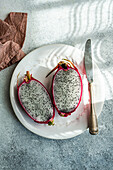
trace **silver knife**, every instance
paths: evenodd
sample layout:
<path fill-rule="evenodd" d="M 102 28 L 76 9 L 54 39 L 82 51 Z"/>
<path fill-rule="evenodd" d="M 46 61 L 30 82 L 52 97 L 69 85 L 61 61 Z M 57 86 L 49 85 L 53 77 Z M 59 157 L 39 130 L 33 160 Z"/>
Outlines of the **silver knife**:
<path fill-rule="evenodd" d="M 90 111 L 91 111 L 89 115 L 89 122 L 88 120 L 89 132 L 90 134 L 94 135 L 98 134 L 98 125 L 97 116 L 94 108 L 94 104 L 92 103 L 93 95 L 93 62 L 92 58 L 91 43 L 91 39 L 88 39 L 86 42 L 85 47 L 85 51 L 84 55 L 85 59 L 85 67 L 87 79 L 89 83 L 90 96 L 91 102 L 91 107 Z"/>

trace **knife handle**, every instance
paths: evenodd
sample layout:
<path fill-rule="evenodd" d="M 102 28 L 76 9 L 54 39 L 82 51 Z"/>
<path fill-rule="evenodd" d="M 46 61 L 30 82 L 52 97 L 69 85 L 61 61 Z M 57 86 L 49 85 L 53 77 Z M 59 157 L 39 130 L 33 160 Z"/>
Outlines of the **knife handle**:
<path fill-rule="evenodd" d="M 97 135 L 98 133 L 98 125 L 97 116 L 95 110 L 94 105 L 92 101 L 93 97 L 93 83 L 89 83 L 90 92 L 91 104 L 91 111 L 89 117 L 89 133 L 93 135 Z"/>

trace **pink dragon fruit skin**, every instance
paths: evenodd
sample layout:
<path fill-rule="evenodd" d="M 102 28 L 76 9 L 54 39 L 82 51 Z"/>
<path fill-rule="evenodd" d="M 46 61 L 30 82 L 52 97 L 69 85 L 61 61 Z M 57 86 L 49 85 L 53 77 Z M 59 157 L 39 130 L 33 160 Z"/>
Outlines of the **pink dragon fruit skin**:
<path fill-rule="evenodd" d="M 81 101 L 82 95 L 82 80 L 80 75 L 77 69 L 76 72 L 78 75 L 81 85 L 81 87 L 79 88 L 81 88 L 79 92 L 80 92 L 79 95 L 79 97 L 74 107 L 75 108 L 69 109 L 67 108 L 70 106 L 66 107 L 67 111 L 66 110 L 62 111 L 59 109 L 56 103 L 55 96 L 55 89 L 54 91 L 55 87 L 56 86 L 58 86 L 54 84 L 56 76 L 58 75 L 59 71 L 61 71 L 61 70 L 65 72 L 65 73 L 67 72 L 62 69 L 64 68 L 59 68 L 55 74 L 53 79 L 52 88 L 53 102 L 54 105 L 57 111 L 61 116 L 66 117 L 70 115 L 72 114 L 70 113 L 72 113 L 76 110 L 79 105 Z M 70 70 L 74 70 L 75 72 L 75 69 L 73 68 L 68 67 L 67 70 L 69 71 Z M 71 102 L 75 102 L 73 101 L 75 100 L 71 101 Z M 76 93 L 75 95 L 77 95 Z M 60 87 L 59 88 L 60 90 Z M 64 106 L 65 108 L 65 105 Z"/>
<path fill-rule="evenodd" d="M 42 124 L 54 125 L 54 119 L 53 121 L 55 114 L 55 110 L 52 103 L 50 95 L 44 85 L 39 81 L 32 77 L 32 74 L 31 76 L 28 70 L 26 73 L 26 75 L 22 83 L 18 86 L 18 84 L 17 82 L 18 97 L 20 103 L 22 107 L 30 118 L 34 120 L 36 122 Z"/>
<path fill-rule="evenodd" d="M 82 79 L 80 74 L 78 70 L 72 62 L 71 61 L 71 65 L 66 63 L 60 62 L 59 63 L 47 76 L 52 72 L 57 69 L 58 69 L 55 74 L 53 78 L 52 84 L 52 88 L 53 104 L 55 107 L 60 116 L 66 117 L 70 115 L 77 109 L 81 101 L 83 89 Z M 69 60 L 66 61 L 70 62 Z"/>

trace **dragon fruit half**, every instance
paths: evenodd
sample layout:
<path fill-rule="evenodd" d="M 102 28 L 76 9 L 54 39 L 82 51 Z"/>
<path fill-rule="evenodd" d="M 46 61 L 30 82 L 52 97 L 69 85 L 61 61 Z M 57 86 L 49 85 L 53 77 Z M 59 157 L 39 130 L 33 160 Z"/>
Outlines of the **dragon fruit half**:
<path fill-rule="evenodd" d="M 26 75 L 22 83 L 18 86 L 18 80 L 17 82 L 18 98 L 21 105 L 30 118 L 34 120 L 34 121 L 38 123 L 52 125 L 54 124 L 53 120 L 55 115 L 55 111 L 49 94 L 47 90 L 41 82 L 32 77 L 32 74 L 31 76 L 28 70 L 26 73 Z"/>
<path fill-rule="evenodd" d="M 57 69 L 56 73 L 55 73 L 53 78 L 52 87 L 53 103 L 56 109 L 60 116 L 66 117 L 70 115 L 76 110 L 80 103 L 82 95 L 83 88 L 81 76 L 78 70 L 72 62 L 66 59 L 63 59 L 65 60 L 59 62 L 58 64 L 46 77 L 50 75 L 51 73 Z"/>

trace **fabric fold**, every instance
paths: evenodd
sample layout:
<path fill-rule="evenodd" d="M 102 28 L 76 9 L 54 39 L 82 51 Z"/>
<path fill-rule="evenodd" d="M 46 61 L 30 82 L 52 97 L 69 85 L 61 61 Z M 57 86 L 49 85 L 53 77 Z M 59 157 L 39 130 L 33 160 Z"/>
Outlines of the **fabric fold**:
<path fill-rule="evenodd" d="M 9 26 L 13 27 L 14 30 L 15 28 L 14 34 L 13 32 L 13 36 L 11 40 L 15 42 L 21 46 L 19 47 L 22 47 L 24 42 L 26 33 L 27 17 L 27 13 L 15 13 L 11 12 L 4 21 L 9 24 Z"/>
<path fill-rule="evenodd" d="M 3 22 L 0 18 L 0 70 L 1 70 L 21 60 L 25 55 L 25 54 L 21 49 L 23 45 L 25 39 L 26 33 L 27 17 L 27 13 L 25 13 L 11 12 Z"/>

